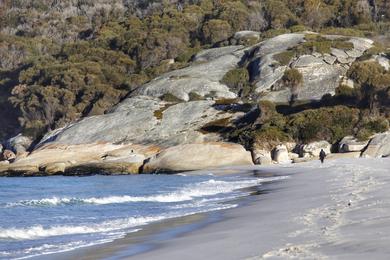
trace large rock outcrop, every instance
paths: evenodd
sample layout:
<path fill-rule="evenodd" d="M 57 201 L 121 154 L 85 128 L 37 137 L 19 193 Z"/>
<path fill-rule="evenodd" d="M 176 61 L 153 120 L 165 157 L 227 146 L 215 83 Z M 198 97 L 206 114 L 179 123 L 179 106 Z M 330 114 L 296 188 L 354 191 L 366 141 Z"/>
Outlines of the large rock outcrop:
<path fill-rule="evenodd" d="M 370 141 L 367 147 L 363 153 L 362 152 L 362 157 L 369 158 L 377 158 L 386 157 L 390 156 L 390 132 L 386 132 L 384 133 L 378 134 L 373 137 Z"/>
<path fill-rule="evenodd" d="M 154 172 L 172 172 L 189 171 L 199 169 L 207 169 L 226 166 L 239 165 L 251 165 L 253 164 L 250 152 L 246 151 L 241 145 L 230 143 L 223 143 L 219 142 L 219 143 L 187 144 L 171 147 L 161 152 L 154 157 L 151 158 L 143 167 L 143 172 L 147 173 Z"/>
<path fill-rule="evenodd" d="M 170 103 L 162 101 L 157 98 L 139 96 L 126 99 L 108 114 L 86 118 L 63 129 L 60 129 L 46 136 L 41 143 L 81 144 L 85 144 L 98 142 L 117 143 L 155 144 L 166 147 L 187 143 L 191 143 L 209 141 L 217 141 L 221 139 L 218 135 L 203 133 L 199 130 L 205 125 L 211 122 L 222 119 L 233 120 L 243 115 L 243 112 L 226 112 L 213 101 L 198 101 L 178 103 Z"/>
<path fill-rule="evenodd" d="M 297 94 L 297 99 L 302 101 L 319 100 L 326 94 L 334 94 L 336 89 L 345 75 L 350 65 L 368 49 L 372 47 L 373 41 L 365 38 L 334 36 L 328 36 L 324 35 L 325 38 L 338 40 L 342 39 L 352 44 L 353 48 L 347 51 L 335 48 L 331 48 L 330 53 L 316 53 L 293 56 L 288 64 L 280 64 L 277 58 L 278 55 L 282 55 L 296 47 L 305 43 L 305 34 L 301 33 L 294 34 L 285 34 L 265 41 L 253 48 L 253 59 L 249 67 L 251 74 L 251 78 L 256 87 L 255 90 L 261 97 L 261 99 L 276 102 L 289 102 L 291 95 L 290 90 L 283 87 L 280 83 L 285 71 L 290 68 L 295 68 L 303 75 L 303 83 Z"/>
<path fill-rule="evenodd" d="M 58 174 L 76 175 L 81 174 L 113 173 L 130 174 L 139 173 L 139 169 L 143 164 L 144 159 L 159 152 L 159 148 L 155 146 L 129 145 L 118 145 L 106 143 L 95 143 L 91 144 L 74 145 L 54 144 L 46 145 L 32 152 L 28 157 L 17 159 L 14 163 L 8 164 L 0 165 L 0 175 L 17 176 L 22 175 L 27 176 L 32 175 L 43 174 L 47 175 Z"/>
<path fill-rule="evenodd" d="M 185 68 L 173 71 L 160 76 L 138 89 L 132 96 L 143 95 L 157 97 L 161 97 L 167 94 L 172 95 L 184 101 L 189 101 L 191 92 L 203 97 L 208 96 L 216 98 L 235 98 L 238 96 L 225 85 L 220 82 L 227 72 L 237 67 L 239 62 L 243 59 L 246 49 L 242 46 L 229 46 L 227 47 L 218 48 L 203 51 L 196 55 L 193 64 Z"/>

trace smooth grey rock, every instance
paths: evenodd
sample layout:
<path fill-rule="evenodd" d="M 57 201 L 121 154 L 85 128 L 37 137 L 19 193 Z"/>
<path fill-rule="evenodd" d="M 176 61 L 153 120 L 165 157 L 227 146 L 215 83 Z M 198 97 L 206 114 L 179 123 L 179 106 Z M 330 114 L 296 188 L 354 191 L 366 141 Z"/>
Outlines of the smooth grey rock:
<path fill-rule="evenodd" d="M 243 115 L 243 113 L 228 113 L 214 106 L 214 101 L 197 101 L 174 104 L 163 102 L 157 99 L 143 96 L 133 97 L 125 100 L 110 113 L 103 115 L 90 117 L 86 118 L 67 127 L 46 136 L 41 143 L 81 144 L 101 142 L 114 143 L 124 143 L 155 144 L 165 146 L 171 146 L 185 143 L 211 141 L 216 141 L 220 139 L 219 135 L 211 134 L 202 134 L 199 130 L 208 123 L 219 119 L 230 118 L 233 120 L 238 117 Z"/>
<path fill-rule="evenodd" d="M 256 56 L 259 57 L 274 53 L 281 52 L 296 46 L 304 41 L 304 38 L 305 34 L 299 33 L 294 33 L 290 34 L 283 34 L 267 40 L 261 43 L 260 44 L 258 51 L 256 52 Z"/>
<path fill-rule="evenodd" d="M 366 38 L 357 37 L 353 37 L 348 41 L 351 42 L 352 42 L 354 46 L 354 50 L 359 52 L 363 54 L 366 50 L 370 49 L 373 45 L 374 41 L 370 39 Z"/>
<path fill-rule="evenodd" d="M 293 63 L 292 67 L 297 68 L 307 67 L 320 66 L 325 64 L 322 58 L 315 57 L 312 55 L 303 55 L 299 57 L 297 61 Z"/>
<path fill-rule="evenodd" d="M 260 32 L 252 31 L 238 31 L 240 32 L 236 32 L 233 37 L 237 40 L 250 39 L 260 39 Z"/>
<path fill-rule="evenodd" d="M 333 65 L 323 64 L 325 65 L 311 67 L 299 68 L 298 70 L 302 73 L 303 79 L 303 83 L 302 87 L 298 91 L 298 100 L 320 100 L 324 95 L 329 93 L 334 94 L 336 89 L 339 85 L 342 77 L 347 71 L 347 69 L 340 65 Z M 291 92 L 287 89 L 277 91 L 273 91 L 266 94 L 260 99 L 264 100 L 268 100 L 274 102 L 287 102 L 290 100 Z"/>
<path fill-rule="evenodd" d="M 341 64 L 347 64 L 351 63 L 349 59 L 347 58 L 346 58 L 341 57 L 337 58 L 337 61 Z"/>
<path fill-rule="evenodd" d="M 288 66 L 281 66 L 272 58 L 276 54 L 282 52 L 301 43 L 300 38 L 301 34 L 285 34 L 266 41 L 256 47 L 254 57 L 251 61 L 249 68 L 251 79 L 255 86 L 255 91 L 259 96 L 259 100 L 266 100 L 283 103 L 288 102 L 291 98 L 291 94 L 290 90 L 285 88 L 281 80 Z M 326 94 L 334 95 L 336 89 L 340 84 L 343 77 L 345 76 L 350 64 L 355 61 L 356 57 L 351 57 L 343 50 L 332 48 L 331 51 L 332 55 L 328 54 L 324 54 L 321 58 L 310 55 L 303 55 L 292 62 L 292 67 L 299 69 L 303 76 L 303 83 L 298 92 L 297 101 L 303 101 L 319 100 Z M 343 39 L 348 40 L 353 43 L 354 48 L 350 53 L 351 56 L 356 56 L 363 53 L 366 49 L 372 47 L 372 41 L 367 39 L 355 37 L 347 37 L 334 35 L 324 36 L 330 39 Z M 287 41 L 284 45 L 282 41 Z"/>
<path fill-rule="evenodd" d="M 363 51 L 362 53 L 361 51 L 354 49 L 350 50 L 347 50 L 346 53 L 349 57 L 356 58 L 357 58 L 363 55 Z"/>
<path fill-rule="evenodd" d="M 318 52 L 313 52 L 312 55 L 317 58 L 323 57 L 323 54 L 322 54 Z"/>
<path fill-rule="evenodd" d="M 301 148 L 300 155 L 303 157 L 318 157 L 320 153 L 321 149 L 323 149 L 327 155 L 331 153 L 331 144 L 326 141 L 319 141 L 317 142 L 313 142 L 302 146 Z"/>
<path fill-rule="evenodd" d="M 345 51 L 343 50 L 338 49 L 334 48 L 331 48 L 331 54 L 337 58 L 338 59 L 342 58 L 343 59 L 347 59 L 349 57 Z"/>
<path fill-rule="evenodd" d="M 195 63 L 187 67 L 167 73 L 153 80 L 136 90 L 132 95 L 132 97 L 142 95 L 156 97 L 160 97 L 166 94 L 171 94 L 182 100 L 188 101 L 190 92 L 194 92 L 201 96 L 212 95 L 217 98 L 228 98 L 226 99 L 236 98 L 237 96 L 234 92 L 230 91 L 228 87 L 220 82 L 225 74 L 229 71 L 237 67 L 238 64 L 244 56 L 245 50 L 236 46 L 232 47 L 225 47 L 207 51 L 200 54 L 195 60 L 202 60 L 205 62 Z"/>
<path fill-rule="evenodd" d="M 255 90 L 257 93 L 261 93 L 262 91 L 266 91 L 268 90 L 283 77 L 284 73 L 287 69 L 289 67 L 285 66 L 279 66 L 275 65 L 276 62 L 274 61 L 272 57 L 274 55 L 267 55 L 262 58 L 263 59 L 258 59 L 259 64 L 257 65 L 258 67 L 258 75 L 257 73 L 258 79 L 256 85 L 255 83 L 256 88 Z"/>
<path fill-rule="evenodd" d="M 195 62 L 208 62 L 214 60 L 223 56 L 228 55 L 237 51 L 244 48 L 244 46 L 239 45 L 237 46 L 229 46 L 217 48 L 214 48 L 203 50 L 196 54 L 193 60 Z"/>
<path fill-rule="evenodd" d="M 7 140 L 5 144 L 5 148 L 12 151 L 17 155 L 19 155 L 25 153 L 30 147 L 32 143 L 32 140 L 28 137 L 24 136 L 21 134 Z"/>
<path fill-rule="evenodd" d="M 337 58 L 333 56 L 329 55 L 325 56 L 324 55 L 324 60 L 327 64 L 332 65 L 336 62 Z"/>
<path fill-rule="evenodd" d="M 339 152 L 347 153 L 350 152 L 359 152 L 363 150 L 368 144 L 369 141 L 357 141 L 357 139 L 355 137 L 351 136 L 346 136 L 340 141 L 339 146 Z"/>
<path fill-rule="evenodd" d="M 377 158 L 386 157 L 390 156 L 390 131 L 388 132 L 387 132 L 375 135 L 370 141 L 365 151 L 363 152 L 362 157 L 369 158 Z"/>

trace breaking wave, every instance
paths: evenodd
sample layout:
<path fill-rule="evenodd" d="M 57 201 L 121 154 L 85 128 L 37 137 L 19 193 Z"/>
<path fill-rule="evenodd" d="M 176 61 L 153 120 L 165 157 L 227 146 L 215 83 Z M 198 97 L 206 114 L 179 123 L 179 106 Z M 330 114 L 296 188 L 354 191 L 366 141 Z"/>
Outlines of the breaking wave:
<path fill-rule="evenodd" d="M 93 204 L 97 205 L 112 204 L 139 202 L 153 202 L 168 203 L 188 201 L 201 197 L 207 196 L 211 196 L 223 193 L 228 193 L 236 190 L 258 185 L 262 183 L 288 178 L 284 176 L 282 177 L 278 177 L 263 179 L 232 181 L 223 181 L 211 179 L 207 181 L 194 184 L 185 187 L 177 191 L 171 193 L 146 196 L 131 196 L 127 195 L 119 196 L 95 197 L 85 198 L 60 198 L 56 197 L 30 200 L 24 200 L 16 202 L 8 203 L 4 207 L 16 207 L 25 206 L 29 207 L 46 206 L 75 205 L 73 204 Z"/>

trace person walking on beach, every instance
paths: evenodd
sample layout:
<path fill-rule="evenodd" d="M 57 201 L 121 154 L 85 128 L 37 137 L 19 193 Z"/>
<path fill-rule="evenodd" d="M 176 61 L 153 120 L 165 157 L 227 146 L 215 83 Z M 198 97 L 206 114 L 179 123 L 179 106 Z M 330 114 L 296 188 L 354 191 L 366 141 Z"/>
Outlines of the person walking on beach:
<path fill-rule="evenodd" d="M 322 149 L 321 150 L 319 156 L 319 157 L 321 161 L 321 163 L 325 163 L 324 162 L 326 155 L 325 151 Z"/>

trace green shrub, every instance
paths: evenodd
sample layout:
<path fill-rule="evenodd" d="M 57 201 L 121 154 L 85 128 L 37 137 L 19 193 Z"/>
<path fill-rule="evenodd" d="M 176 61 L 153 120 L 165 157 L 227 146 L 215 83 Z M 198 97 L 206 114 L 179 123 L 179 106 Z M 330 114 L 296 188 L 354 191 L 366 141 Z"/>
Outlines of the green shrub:
<path fill-rule="evenodd" d="M 281 143 L 291 141 L 291 137 L 287 134 L 277 127 L 276 127 L 270 126 L 272 127 L 265 127 L 255 131 L 252 134 L 253 146 L 257 148 L 269 150 L 273 149 L 275 146 L 280 144 Z"/>
<path fill-rule="evenodd" d="M 289 65 L 291 61 L 295 56 L 295 52 L 293 51 L 286 51 L 274 55 L 273 57 L 281 66 L 285 66 Z"/>
<path fill-rule="evenodd" d="M 358 141 L 366 141 L 370 139 L 370 138 L 374 133 L 371 131 L 367 129 L 366 129 L 362 128 L 364 129 L 360 129 L 357 134 L 356 137 Z"/>
<path fill-rule="evenodd" d="M 361 31 L 356 29 L 350 28 L 333 27 L 329 27 L 321 30 L 321 34 L 336 35 L 350 36 L 361 37 L 365 37 L 364 32 Z"/>
<path fill-rule="evenodd" d="M 297 141 L 301 141 L 305 143 L 313 141 L 324 140 L 334 143 L 346 136 L 354 134 L 354 126 L 359 122 L 359 110 L 342 106 L 337 106 L 332 108 L 323 108 L 311 110 L 306 110 L 297 114 L 290 116 L 287 123 L 287 132 L 291 134 Z"/>
<path fill-rule="evenodd" d="M 204 97 L 200 95 L 195 92 L 190 92 L 189 95 L 189 101 L 198 101 L 206 99 Z"/>
<path fill-rule="evenodd" d="M 290 30 L 286 29 L 271 29 L 267 31 L 266 31 L 261 34 L 261 37 L 263 40 L 275 37 L 279 35 L 286 34 L 286 33 L 290 33 Z"/>
<path fill-rule="evenodd" d="M 160 99 L 167 102 L 178 103 L 183 102 L 183 100 L 170 93 L 166 93 L 161 96 L 160 95 Z"/>
<path fill-rule="evenodd" d="M 242 91 L 245 86 L 249 85 L 249 73 L 247 69 L 245 68 L 239 68 L 228 71 L 221 80 L 221 84 L 222 83 L 226 85 L 234 92 L 242 96 Z"/>

